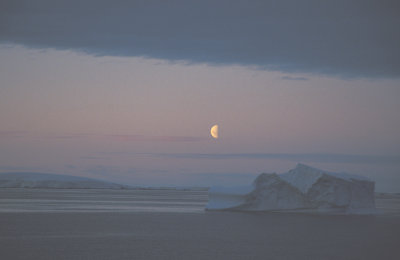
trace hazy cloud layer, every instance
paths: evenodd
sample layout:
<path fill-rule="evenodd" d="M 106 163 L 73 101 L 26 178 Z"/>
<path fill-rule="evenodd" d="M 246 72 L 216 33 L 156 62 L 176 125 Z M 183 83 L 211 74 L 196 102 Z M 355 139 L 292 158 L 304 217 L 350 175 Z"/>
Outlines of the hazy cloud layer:
<path fill-rule="evenodd" d="M 65 139 L 76 138 L 91 138 L 104 139 L 116 141 L 131 142 L 143 141 L 144 142 L 192 142 L 209 140 L 209 138 L 202 137 L 188 136 L 159 136 L 137 135 L 131 135 L 127 134 L 121 135 L 99 134 L 78 134 L 74 135 L 60 135 L 54 136 L 48 135 L 47 138 Z"/>
<path fill-rule="evenodd" d="M 186 136 L 155 136 L 135 135 L 104 135 L 99 137 L 115 140 L 118 141 L 141 141 L 162 142 L 189 142 L 202 141 L 209 140 L 209 138 L 202 137 Z"/>
<path fill-rule="evenodd" d="M 186 153 L 182 154 L 178 153 L 154 153 L 153 156 L 160 157 L 195 159 L 277 159 L 293 161 L 298 162 L 308 162 L 331 163 L 350 163 L 373 164 L 381 164 L 400 163 L 400 156 L 392 156 L 370 155 L 359 155 L 337 154 L 308 154 L 270 153 L 214 153 L 216 154 L 208 153 Z"/>
<path fill-rule="evenodd" d="M 0 131 L 0 138 L 16 138 L 25 136 L 27 133 L 27 131 Z"/>
<path fill-rule="evenodd" d="M 157 136 L 145 135 L 123 134 L 42 134 L 40 135 L 28 132 L 29 131 L 0 131 L 0 138 L 10 138 L 23 137 L 36 138 L 57 139 L 61 140 L 80 139 L 86 139 L 90 138 L 95 139 L 99 139 L 116 141 L 131 142 L 191 142 L 206 141 L 210 139 L 209 137 L 189 136 Z"/>
<path fill-rule="evenodd" d="M 343 77 L 398 77 L 400 73 L 400 35 L 398 31 L 400 24 L 400 5 L 398 1 L 382 0 L 346 0 L 326 1 L 314 0 L 236 1 L 232 0 L 212 1 L 116 1 L 94 0 L 77 1 L 71 0 L 58 1 L 48 0 L 3 0 L 0 4 L 0 42 L 22 44 L 29 47 L 79 50 L 96 55 L 141 56 L 173 60 L 184 60 L 190 62 L 203 62 L 215 64 L 232 64 L 255 65 L 261 68 L 290 72 L 318 73 Z"/>
<path fill-rule="evenodd" d="M 288 76 L 284 76 L 282 77 L 281 78 L 281 79 L 286 80 L 296 80 L 305 81 L 309 80 L 308 78 L 304 77 L 294 77 Z"/>

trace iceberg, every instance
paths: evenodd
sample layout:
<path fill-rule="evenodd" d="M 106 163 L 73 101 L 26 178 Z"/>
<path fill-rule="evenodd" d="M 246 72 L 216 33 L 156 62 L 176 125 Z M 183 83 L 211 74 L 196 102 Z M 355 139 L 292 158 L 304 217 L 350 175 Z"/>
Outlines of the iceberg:
<path fill-rule="evenodd" d="M 280 174 L 272 173 L 262 173 L 255 179 L 252 186 L 235 188 L 220 188 L 216 187 L 209 189 L 209 201 L 206 206 L 206 210 L 232 210 L 255 211 L 277 211 L 300 212 L 312 212 L 346 214 L 372 214 L 376 213 L 374 197 L 374 182 L 364 177 L 345 173 L 335 173 L 321 170 L 299 163 L 296 167 L 288 172 Z"/>

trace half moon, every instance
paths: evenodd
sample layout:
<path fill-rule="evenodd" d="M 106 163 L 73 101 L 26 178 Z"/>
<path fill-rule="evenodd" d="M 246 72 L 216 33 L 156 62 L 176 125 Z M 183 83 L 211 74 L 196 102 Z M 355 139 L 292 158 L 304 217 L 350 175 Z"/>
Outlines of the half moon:
<path fill-rule="evenodd" d="M 218 138 L 218 126 L 217 124 L 213 126 L 212 125 L 210 132 L 211 136 L 216 139 Z"/>

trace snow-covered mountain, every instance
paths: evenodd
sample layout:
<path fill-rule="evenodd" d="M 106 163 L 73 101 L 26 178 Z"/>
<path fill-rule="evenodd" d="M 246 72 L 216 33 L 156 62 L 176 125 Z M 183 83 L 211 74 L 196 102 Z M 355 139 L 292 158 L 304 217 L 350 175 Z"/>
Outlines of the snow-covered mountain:
<path fill-rule="evenodd" d="M 0 188 L 51 188 L 70 189 L 74 188 L 83 189 L 119 189 L 128 188 L 128 186 L 113 183 L 105 181 L 88 178 L 65 175 L 51 174 L 40 173 L 20 172 L 13 172 L 11 173 L 0 173 Z"/>
<path fill-rule="evenodd" d="M 303 164 L 298 164 L 295 168 L 286 173 L 281 174 L 271 173 L 264 173 L 258 176 L 255 180 L 252 187 L 247 189 L 241 188 L 239 192 L 233 188 L 229 190 L 210 189 L 209 194 L 209 202 L 206 208 L 212 210 L 220 210 L 225 209 L 256 211 L 280 211 L 284 210 L 289 211 L 317 212 L 357 214 L 368 213 L 375 213 L 374 190 L 374 182 L 364 177 L 343 173 L 333 173 L 313 168 Z"/>

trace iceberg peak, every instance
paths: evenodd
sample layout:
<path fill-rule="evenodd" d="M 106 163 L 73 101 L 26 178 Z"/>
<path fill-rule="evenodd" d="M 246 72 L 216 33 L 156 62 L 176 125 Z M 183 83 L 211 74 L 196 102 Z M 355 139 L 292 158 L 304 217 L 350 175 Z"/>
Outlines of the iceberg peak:
<path fill-rule="evenodd" d="M 280 174 L 280 177 L 291 184 L 296 187 L 304 193 L 306 193 L 313 185 L 315 183 L 323 176 L 329 176 L 334 178 L 341 179 L 347 181 L 367 181 L 372 182 L 367 178 L 362 176 L 340 172 L 342 173 L 331 172 L 323 170 L 318 169 L 304 164 L 298 163 L 295 168 L 285 173 Z"/>
<path fill-rule="evenodd" d="M 298 163 L 295 168 L 295 169 L 299 170 L 303 170 L 314 169 L 316 169 L 312 167 L 302 163 Z"/>
<path fill-rule="evenodd" d="M 284 180 L 300 190 L 301 192 L 306 193 L 312 186 L 324 173 L 324 172 L 315 168 L 313 168 L 304 164 L 299 164 L 293 169 L 288 171 L 288 172 L 280 174 L 280 177 Z"/>

